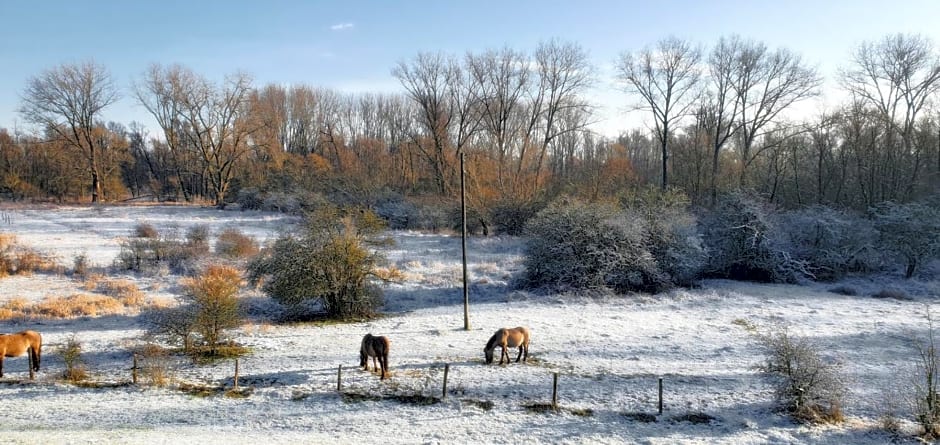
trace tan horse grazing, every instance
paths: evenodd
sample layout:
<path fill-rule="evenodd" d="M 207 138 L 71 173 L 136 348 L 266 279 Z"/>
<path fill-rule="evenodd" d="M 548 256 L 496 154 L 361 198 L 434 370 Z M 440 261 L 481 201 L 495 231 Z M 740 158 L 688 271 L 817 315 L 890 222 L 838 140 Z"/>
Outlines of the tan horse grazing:
<path fill-rule="evenodd" d="M 516 362 L 519 362 L 522 357 L 523 362 L 527 361 L 530 338 L 529 330 L 525 327 L 518 327 L 514 328 L 502 328 L 496 331 L 487 343 L 484 349 L 486 363 L 490 365 L 493 361 L 493 350 L 498 346 L 502 348 L 501 358 L 499 364 L 503 364 L 504 357 L 507 363 L 512 361 L 506 349 L 518 347 L 519 351 Z"/>
<path fill-rule="evenodd" d="M 33 371 L 39 371 L 40 367 L 41 345 L 42 343 L 41 334 L 35 331 L 28 330 L 13 334 L 0 334 L 0 377 L 3 377 L 3 357 L 17 357 L 29 352 L 29 357 Z"/>
<path fill-rule="evenodd" d="M 388 375 L 388 357 L 390 346 L 390 340 L 384 336 L 374 336 L 371 334 L 366 334 L 361 342 L 360 357 L 360 364 L 365 370 L 369 371 L 368 362 L 368 358 L 371 357 L 373 364 L 373 370 L 378 371 L 379 367 L 376 364 L 376 358 L 381 366 L 381 379 L 385 379 Z"/>

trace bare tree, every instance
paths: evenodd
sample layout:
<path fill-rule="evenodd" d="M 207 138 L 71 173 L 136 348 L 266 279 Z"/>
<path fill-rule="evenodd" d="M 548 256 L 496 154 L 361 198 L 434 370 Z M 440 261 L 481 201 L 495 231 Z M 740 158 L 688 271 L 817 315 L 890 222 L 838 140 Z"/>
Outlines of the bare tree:
<path fill-rule="evenodd" d="M 133 93 L 138 102 L 155 118 L 163 133 L 164 138 L 163 142 L 168 154 L 169 167 L 177 181 L 177 190 L 187 202 L 192 200 L 191 191 L 184 182 L 184 178 L 192 166 L 187 165 L 188 155 L 184 153 L 186 129 L 182 117 L 186 90 L 192 88 L 197 81 L 197 75 L 187 68 L 177 65 L 165 67 L 154 63 L 133 86 Z"/>
<path fill-rule="evenodd" d="M 99 117 L 102 110 L 116 101 L 119 95 L 110 74 L 104 66 L 89 61 L 79 64 L 65 64 L 51 69 L 29 80 L 23 95 L 23 102 L 19 111 L 27 121 L 40 125 L 64 141 L 68 145 L 78 150 L 84 157 L 85 168 L 91 176 L 92 202 L 98 202 L 101 195 L 101 173 L 99 164 L 102 150 L 94 135 L 95 121 Z"/>
<path fill-rule="evenodd" d="M 711 146 L 711 176 L 709 186 L 712 206 L 717 205 L 717 179 L 719 175 L 720 153 L 725 144 L 735 135 L 740 127 L 737 117 L 742 107 L 740 97 L 734 94 L 734 87 L 739 65 L 737 61 L 742 45 L 741 37 L 736 36 L 727 37 L 721 37 L 709 56 L 708 65 L 710 88 L 708 98 L 703 105 Z"/>
<path fill-rule="evenodd" d="M 817 95 L 822 80 L 814 69 L 805 65 L 800 56 L 784 48 L 772 52 L 768 50 L 765 44 L 753 41 L 739 42 L 735 52 L 733 89 L 742 107 L 738 116 L 741 135 L 740 153 L 742 165 L 740 180 L 741 186 L 745 185 L 747 168 L 762 151 L 771 147 L 765 146 L 755 150 L 754 146 L 757 140 L 773 128 L 786 129 L 781 126 L 769 126 L 773 123 L 779 123 L 778 118 L 783 111 L 800 101 Z"/>
<path fill-rule="evenodd" d="M 908 170 L 897 168 L 891 169 L 898 182 L 891 187 L 897 189 L 884 199 L 910 198 L 926 158 L 928 147 L 922 147 L 915 143 L 915 127 L 922 112 L 940 88 L 940 58 L 933 43 L 924 37 L 901 34 L 894 34 L 876 43 L 868 42 L 862 43 L 854 52 L 852 62 L 854 66 L 841 72 L 841 84 L 854 97 L 876 110 L 884 122 L 887 138 L 884 144 L 890 155 L 888 161 L 896 163 L 905 162 L 911 166 Z M 897 148 L 896 135 L 901 137 Z M 903 192 L 898 190 L 904 181 Z"/>
<path fill-rule="evenodd" d="M 668 186 L 669 140 L 678 121 L 684 117 L 695 102 L 699 92 L 701 49 L 687 41 L 672 37 L 658 41 L 655 46 L 645 48 L 635 53 L 626 52 L 622 53 L 616 65 L 617 77 L 625 86 L 625 91 L 641 96 L 641 102 L 635 108 L 650 111 L 653 115 L 654 133 L 659 143 L 662 155 L 662 177 L 661 187 L 664 191 Z"/>
<path fill-rule="evenodd" d="M 415 144 L 425 157 L 432 168 L 438 192 L 442 195 L 447 195 L 450 189 L 446 174 L 451 166 L 449 153 L 452 149 L 450 141 L 450 128 L 455 114 L 453 101 L 451 99 L 451 89 L 460 73 L 460 68 L 456 61 L 441 53 L 419 53 L 411 62 L 401 61 L 392 70 L 392 75 L 399 79 L 411 99 L 418 105 L 420 112 L 418 121 L 430 143 L 430 147 L 420 141 L 417 134 L 413 135 Z"/>

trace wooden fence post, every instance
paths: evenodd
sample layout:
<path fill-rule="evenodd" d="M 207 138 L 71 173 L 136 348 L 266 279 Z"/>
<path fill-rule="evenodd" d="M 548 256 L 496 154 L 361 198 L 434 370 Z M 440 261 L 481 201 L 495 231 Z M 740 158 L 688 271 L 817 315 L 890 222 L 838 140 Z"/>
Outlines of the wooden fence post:
<path fill-rule="evenodd" d="M 337 391 L 340 392 L 342 391 L 342 382 L 341 378 L 342 374 L 342 365 L 341 363 L 338 367 L 337 382 Z"/>
<path fill-rule="evenodd" d="M 446 399 L 447 393 L 447 387 L 449 368 L 449 364 L 445 364 L 444 370 L 443 385 L 442 395 L 442 399 Z"/>
<path fill-rule="evenodd" d="M 234 390 L 238 390 L 239 368 L 239 360 L 237 357 L 235 360 L 235 369 L 233 382 Z"/>
<path fill-rule="evenodd" d="M 554 371 L 553 377 L 552 400 L 552 409 L 557 411 L 557 393 L 558 381 L 559 373 Z"/>
<path fill-rule="evenodd" d="M 658 380 L 658 414 L 662 416 L 663 410 L 663 379 L 661 376 Z"/>
<path fill-rule="evenodd" d="M 132 383 L 136 385 L 138 382 L 138 354 L 134 352 L 133 356 L 132 377 Z"/>

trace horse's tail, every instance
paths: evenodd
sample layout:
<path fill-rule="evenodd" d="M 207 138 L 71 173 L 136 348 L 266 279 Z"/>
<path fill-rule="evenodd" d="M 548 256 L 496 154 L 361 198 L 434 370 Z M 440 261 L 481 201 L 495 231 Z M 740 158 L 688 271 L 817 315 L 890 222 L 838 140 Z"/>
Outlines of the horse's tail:
<path fill-rule="evenodd" d="M 33 347 L 34 359 L 34 370 L 39 372 L 40 366 L 41 353 L 42 343 L 42 336 L 40 332 L 36 332 L 37 344 Z"/>
<path fill-rule="evenodd" d="M 387 337 L 382 336 L 381 339 L 383 347 L 382 355 L 384 356 L 386 360 L 387 360 L 390 348 L 390 341 L 388 337 Z"/>

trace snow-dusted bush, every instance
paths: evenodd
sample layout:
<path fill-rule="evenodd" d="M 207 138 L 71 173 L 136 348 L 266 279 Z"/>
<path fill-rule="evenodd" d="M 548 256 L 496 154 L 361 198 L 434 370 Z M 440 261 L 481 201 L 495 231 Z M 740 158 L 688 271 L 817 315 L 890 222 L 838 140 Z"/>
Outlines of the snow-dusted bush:
<path fill-rule="evenodd" d="M 382 221 L 370 211 L 329 209 L 325 208 L 307 217 L 304 232 L 299 236 L 284 236 L 278 239 L 272 247 L 263 251 L 251 261 L 248 267 L 249 280 L 253 283 L 263 283 L 263 291 L 274 299 L 287 306 L 305 305 L 309 300 L 319 301 L 328 316 L 341 319 L 372 316 L 383 302 L 381 291 L 374 283 L 375 269 L 383 259 L 380 253 L 370 247 L 370 243 L 378 240 L 377 236 L 383 226 Z"/>
<path fill-rule="evenodd" d="M 530 220 L 526 229 L 525 272 L 520 283 L 525 287 L 573 288 L 578 289 L 607 287 L 622 292 L 634 290 L 657 290 L 669 284 L 669 277 L 660 270 L 654 257 L 646 248 L 646 234 L 641 220 L 633 215 L 604 204 L 587 204 L 576 201 L 561 200 L 550 205 Z"/>
<path fill-rule="evenodd" d="M 522 201 L 509 199 L 500 201 L 490 208 L 489 213 L 489 218 L 493 225 L 496 234 L 517 235 L 523 235 L 527 222 L 531 219 L 540 211 L 545 208 L 545 203 L 537 200 L 532 200 Z"/>
<path fill-rule="evenodd" d="M 920 267 L 928 263 L 933 259 L 940 257 L 940 209 L 924 203 L 895 204 L 890 202 L 886 202 L 871 208 L 870 212 L 875 226 L 879 233 L 879 240 L 885 248 L 905 262 L 905 278 L 911 278 L 917 272 Z"/>
<path fill-rule="evenodd" d="M 689 200 L 681 191 L 671 190 L 663 192 L 656 188 L 635 190 L 620 197 L 621 204 L 643 222 L 646 233 L 646 246 L 656 260 L 661 270 L 667 275 L 673 284 L 688 286 L 697 278 L 705 264 L 706 255 L 695 217 L 689 210 Z"/>
<path fill-rule="evenodd" d="M 824 358 L 818 346 L 814 345 L 808 338 L 792 334 L 787 325 L 773 325 L 763 330 L 748 324 L 748 328 L 764 349 L 766 359 L 759 367 L 773 382 L 776 400 L 780 408 L 794 416 L 797 420 L 815 422 L 838 422 L 843 420 L 842 405 L 848 390 L 845 384 L 846 378 L 841 364 Z"/>
<path fill-rule="evenodd" d="M 794 259 L 805 262 L 808 269 L 816 279 L 827 280 L 837 279 L 852 271 L 871 271 L 878 266 L 879 259 L 874 247 L 877 237 L 877 233 L 869 221 L 858 216 L 823 206 L 813 206 L 783 214 L 779 226 L 784 233 Z"/>
<path fill-rule="evenodd" d="M 805 261 L 794 258 L 791 253 L 792 248 L 786 240 L 777 224 L 773 211 L 765 203 L 741 193 L 734 193 L 724 197 L 716 208 L 706 214 L 701 220 L 701 230 L 709 258 L 704 271 L 706 275 L 718 277 L 743 280 L 773 282 L 794 282 L 806 277 L 812 277 Z"/>
<path fill-rule="evenodd" d="M 241 210 L 262 210 L 263 208 L 264 197 L 261 191 L 255 187 L 246 187 L 238 190 L 235 200 Z"/>

